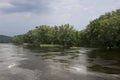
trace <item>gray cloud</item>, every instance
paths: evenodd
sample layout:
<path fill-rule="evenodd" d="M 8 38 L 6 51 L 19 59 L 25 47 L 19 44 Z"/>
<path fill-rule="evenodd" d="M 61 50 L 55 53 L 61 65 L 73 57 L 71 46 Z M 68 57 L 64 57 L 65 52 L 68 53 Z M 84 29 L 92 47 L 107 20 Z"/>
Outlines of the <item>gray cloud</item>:
<path fill-rule="evenodd" d="M 90 23 L 88 22 L 98 17 L 106 12 L 111 12 L 109 11 L 115 10 L 120 8 L 120 0 L 95 0 L 97 1 L 89 0 L 0 0 L 0 34 L 12 35 L 21 34 L 26 32 L 31 29 L 34 29 L 35 26 L 40 25 L 59 25 L 68 23 L 72 24 L 75 28 L 80 30 L 85 28 L 86 25 Z"/>
<path fill-rule="evenodd" d="M 4 1 L 0 1 L 4 4 L 2 4 L 3 6 L 0 11 L 3 13 L 14 13 L 18 12 L 16 13 L 25 12 L 35 12 L 42 13 L 49 12 L 50 11 L 48 6 L 47 6 L 49 3 L 49 1 L 45 0 L 47 1 L 41 0 L 19 0 L 21 1 L 13 0 L 6 0 Z"/>

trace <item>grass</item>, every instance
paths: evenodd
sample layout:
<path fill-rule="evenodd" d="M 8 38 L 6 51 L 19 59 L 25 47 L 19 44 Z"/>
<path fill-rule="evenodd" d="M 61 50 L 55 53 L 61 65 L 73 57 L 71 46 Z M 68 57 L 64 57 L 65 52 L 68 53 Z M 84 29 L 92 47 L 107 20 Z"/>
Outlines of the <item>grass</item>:
<path fill-rule="evenodd" d="M 78 49 L 80 47 L 78 47 L 72 46 L 74 47 L 70 47 L 70 49 Z"/>
<path fill-rule="evenodd" d="M 64 46 L 63 45 L 55 44 L 33 44 L 27 43 L 23 43 L 24 46 L 33 46 L 45 48 L 64 48 Z M 76 49 L 80 47 L 78 47 L 72 46 L 74 47 L 68 47 L 71 49 Z"/>
<path fill-rule="evenodd" d="M 23 45 L 26 46 L 34 46 L 41 47 L 45 48 L 43 47 L 48 48 L 62 48 L 64 46 L 57 44 L 39 44 L 41 45 L 37 44 L 24 43 Z"/>
<path fill-rule="evenodd" d="M 47 47 L 52 48 L 52 47 L 56 48 L 60 48 L 64 46 L 57 44 L 40 44 L 40 47 Z"/>

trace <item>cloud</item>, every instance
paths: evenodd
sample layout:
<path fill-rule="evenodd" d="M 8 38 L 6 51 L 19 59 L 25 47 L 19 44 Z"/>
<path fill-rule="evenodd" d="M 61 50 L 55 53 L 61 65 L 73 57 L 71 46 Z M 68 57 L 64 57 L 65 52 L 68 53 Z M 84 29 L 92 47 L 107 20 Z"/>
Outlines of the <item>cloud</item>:
<path fill-rule="evenodd" d="M 53 12 L 52 16 L 57 18 L 57 21 L 60 23 L 69 23 L 75 25 L 75 26 L 77 29 L 81 29 L 85 28 L 86 25 L 89 24 L 90 21 L 94 19 L 107 12 L 109 12 L 117 9 L 120 8 L 120 1 L 118 0 L 117 1 L 111 0 L 112 1 L 104 0 L 95 1 L 91 0 L 56 0 L 52 2 L 50 6 L 51 6 L 51 9 L 52 7 L 54 11 Z M 56 22 L 55 19 L 54 21 Z"/>
<path fill-rule="evenodd" d="M 6 0 L 4 1 L 0 1 L 3 3 L 0 3 L 0 8 L 2 13 L 7 13 L 5 14 L 9 13 L 7 14 L 12 13 L 16 13 L 29 12 L 44 13 L 45 13 L 49 11 L 48 5 L 47 7 L 48 1 L 40 0 L 22 0 L 18 1 L 14 0 Z"/>
<path fill-rule="evenodd" d="M 97 1 L 89 0 L 0 0 L 0 34 L 14 35 L 17 34 L 24 33 L 29 30 L 34 28 L 35 26 L 40 25 L 59 25 L 63 24 L 68 23 L 72 24 L 75 28 L 80 30 L 85 28 L 86 25 L 90 23 L 88 22 L 94 19 L 107 12 L 109 12 L 113 10 L 119 9 L 120 7 L 120 0 L 95 0 Z"/>
<path fill-rule="evenodd" d="M 13 8 L 15 6 L 7 2 L 1 2 L 0 5 L 0 9 L 4 9 Z"/>

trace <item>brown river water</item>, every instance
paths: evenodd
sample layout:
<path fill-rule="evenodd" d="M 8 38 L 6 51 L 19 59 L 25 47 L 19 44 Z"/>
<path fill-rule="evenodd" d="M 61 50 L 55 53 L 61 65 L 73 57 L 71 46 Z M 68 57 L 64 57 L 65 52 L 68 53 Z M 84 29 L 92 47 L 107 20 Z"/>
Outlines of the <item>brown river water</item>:
<path fill-rule="evenodd" d="M 49 48 L 30 48 L 19 46 L 18 46 L 11 44 L 0 44 L 0 80 L 120 80 L 120 51 L 118 50 L 109 50 L 109 51 L 94 49 L 87 48 L 71 49 L 67 49 Z"/>

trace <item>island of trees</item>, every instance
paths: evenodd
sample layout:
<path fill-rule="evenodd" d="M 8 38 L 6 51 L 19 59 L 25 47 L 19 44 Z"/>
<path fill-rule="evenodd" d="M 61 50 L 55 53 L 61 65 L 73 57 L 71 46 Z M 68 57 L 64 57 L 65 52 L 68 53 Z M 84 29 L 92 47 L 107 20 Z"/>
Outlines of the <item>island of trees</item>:
<path fill-rule="evenodd" d="M 79 39 L 80 35 L 79 37 L 80 32 L 74 29 L 73 26 L 72 26 L 68 24 L 64 24 L 66 25 L 56 26 L 50 26 L 44 25 L 38 26 L 33 30 L 28 31 L 27 33 L 22 35 L 18 35 L 13 38 L 13 42 L 18 44 L 29 43 L 27 44 L 32 44 L 38 46 L 41 44 L 49 44 L 60 45 L 68 47 L 73 46 L 79 46 L 79 41 L 80 37 Z"/>
<path fill-rule="evenodd" d="M 39 46 L 41 44 L 49 44 L 60 45 L 68 47 L 76 46 L 79 47 L 84 46 L 82 47 L 87 47 L 104 48 L 120 48 L 120 8 L 119 10 L 113 11 L 100 16 L 100 17 L 92 21 L 87 25 L 86 29 L 80 31 L 73 28 L 73 26 L 68 24 L 63 25 L 59 26 L 54 25 L 56 26 L 41 25 L 36 27 L 35 29 L 31 30 L 24 34 L 20 35 L 14 36 L 13 41 L 14 43 L 21 44 L 28 43 L 26 44 L 31 44 Z"/>

